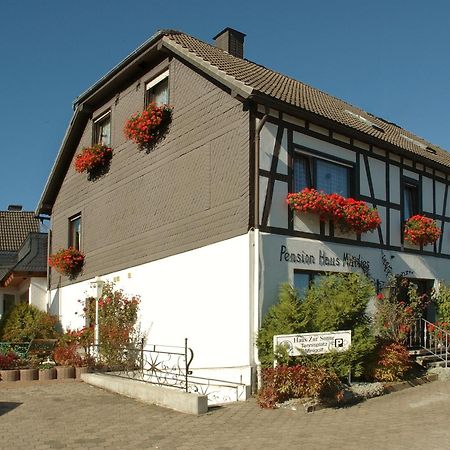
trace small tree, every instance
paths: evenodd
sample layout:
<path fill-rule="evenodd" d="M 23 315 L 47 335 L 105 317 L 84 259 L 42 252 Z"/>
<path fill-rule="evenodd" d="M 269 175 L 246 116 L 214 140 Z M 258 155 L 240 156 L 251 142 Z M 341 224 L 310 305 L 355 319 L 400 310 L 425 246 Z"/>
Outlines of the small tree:
<path fill-rule="evenodd" d="M 445 284 L 444 282 L 440 282 L 437 289 L 433 290 L 432 297 L 436 303 L 437 309 L 437 314 L 440 321 L 443 322 L 450 323 L 450 284 Z"/>
<path fill-rule="evenodd" d="M 26 342 L 35 339 L 46 339 L 58 337 L 59 333 L 60 325 L 57 317 L 40 310 L 34 306 L 27 303 L 19 303 L 12 308 L 7 317 L 2 322 L 0 333 L 3 340 L 17 342 Z"/>

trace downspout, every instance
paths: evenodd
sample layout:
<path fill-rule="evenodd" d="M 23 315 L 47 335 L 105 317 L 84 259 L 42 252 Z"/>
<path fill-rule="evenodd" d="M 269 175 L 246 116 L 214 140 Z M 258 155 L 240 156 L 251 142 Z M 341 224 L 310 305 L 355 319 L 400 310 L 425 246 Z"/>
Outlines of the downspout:
<path fill-rule="evenodd" d="M 269 108 L 266 106 L 265 114 L 259 122 L 255 130 L 254 181 L 254 213 L 253 240 L 253 277 L 252 281 L 253 289 L 253 297 L 252 301 L 253 305 L 253 340 L 255 335 L 259 328 L 260 323 L 259 304 L 259 285 L 260 263 L 260 245 L 259 222 L 259 176 L 260 154 L 260 133 L 267 120 L 268 116 Z M 255 393 L 257 387 L 261 386 L 261 363 L 259 359 L 257 346 L 253 342 L 254 360 L 256 364 L 257 386 L 252 386 Z"/>

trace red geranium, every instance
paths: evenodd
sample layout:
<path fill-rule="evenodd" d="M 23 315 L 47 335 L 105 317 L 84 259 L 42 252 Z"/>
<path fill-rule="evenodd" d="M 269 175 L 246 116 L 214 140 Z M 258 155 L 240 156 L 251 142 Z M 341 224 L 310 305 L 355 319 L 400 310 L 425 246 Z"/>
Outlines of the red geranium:
<path fill-rule="evenodd" d="M 74 163 L 75 169 L 77 172 L 81 173 L 85 171 L 89 172 L 97 168 L 102 167 L 111 159 L 112 155 L 112 149 L 102 144 L 96 144 L 91 147 L 87 147 L 83 148 L 81 152 L 76 155 Z"/>
<path fill-rule="evenodd" d="M 56 253 L 49 256 L 48 262 L 50 267 L 52 267 L 60 273 L 67 276 L 72 279 L 76 277 L 81 271 L 83 267 L 85 257 L 83 253 L 72 247 L 68 247 L 70 248 L 60 250 Z"/>
<path fill-rule="evenodd" d="M 406 221 L 404 231 L 404 239 L 412 244 L 419 245 L 424 245 L 431 244 L 435 242 L 439 239 L 441 232 L 436 223 L 433 219 L 426 217 L 422 215 L 414 215 Z"/>
<path fill-rule="evenodd" d="M 136 143 L 141 147 L 146 147 L 155 143 L 162 134 L 165 128 L 165 126 L 171 119 L 172 108 L 167 105 L 158 106 L 151 102 L 146 109 L 140 113 L 134 114 L 126 123 L 124 129 L 125 136 Z"/>
<path fill-rule="evenodd" d="M 300 212 L 307 212 L 320 215 L 320 221 L 333 220 L 341 229 L 361 233 L 374 230 L 381 224 L 381 220 L 376 209 L 368 206 L 365 202 L 356 200 L 352 198 L 346 198 L 336 193 L 330 194 L 326 194 L 310 188 L 306 188 L 297 193 L 289 193 L 287 197 L 287 202 L 291 209 Z"/>

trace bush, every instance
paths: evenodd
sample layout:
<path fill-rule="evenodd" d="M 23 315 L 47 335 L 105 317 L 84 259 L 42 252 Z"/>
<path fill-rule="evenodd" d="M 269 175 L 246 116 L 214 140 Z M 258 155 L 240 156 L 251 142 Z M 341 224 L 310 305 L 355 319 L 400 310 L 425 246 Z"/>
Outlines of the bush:
<path fill-rule="evenodd" d="M 2 325 L 1 335 L 3 341 L 20 342 L 26 342 L 36 338 L 39 339 L 46 339 L 58 337 L 58 331 L 59 325 L 57 317 L 40 310 L 32 305 L 25 303 L 18 303 L 9 313 Z"/>
<path fill-rule="evenodd" d="M 267 368 L 262 371 L 262 387 L 258 394 L 258 404 L 263 408 L 273 408 L 275 404 L 281 402 L 294 398 L 311 398 L 332 401 L 338 401 L 342 399 L 343 393 L 343 388 L 341 382 L 335 374 L 321 367 L 311 367 L 298 365 L 289 367 L 284 365 L 273 368 Z"/>
<path fill-rule="evenodd" d="M 300 327 L 300 316 L 301 318 L 300 306 L 301 306 L 297 291 L 287 283 L 280 285 L 279 295 L 277 304 L 272 306 L 264 318 L 257 337 L 257 345 L 259 354 L 259 358 L 263 367 L 271 367 L 274 361 L 273 342 L 273 336 L 279 334 L 290 334 L 297 333 Z"/>
<path fill-rule="evenodd" d="M 59 365 L 63 366 L 67 366 L 82 367 L 84 364 L 84 360 L 82 356 L 78 352 L 78 345 L 75 343 L 70 343 L 66 345 L 61 344 L 56 347 L 54 351 L 53 358 L 55 362 Z"/>
<path fill-rule="evenodd" d="M 349 274 L 332 274 L 321 277 L 307 292 L 303 301 L 298 297 L 298 293 L 288 285 L 283 285 L 280 290 L 279 303 L 272 307 L 263 321 L 257 340 L 260 361 L 263 367 L 270 367 L 273 363 L 275 356 L 273 350 L 273 336 L 279 334 L 288 334 L 312 332 L 322 332 L 344 330 L 352 330 L 352 344 L 350 350 L 343 352 L 334 352 L 323 355 L 313 355 L 291 358 L 281 349 L 277 352 L 277 359 L 284 364 L 316 364 L 334 371 L 340 377 L 346 377 L 350 368 L 355 377 L 359 377 L 364 373 L 367 362 L 374 353 L 376 345 L 375 339 L 370 329 L 370 322 L 365 312 L 369 299 L 376 294 L 371 281 L 363 275 L 355 273 Z"/>
<path fill-rule="evenodd" d="M 446 322 L 450 322 L 450 284 L 446 284 L 440 281 L 438 289 L 433 291 L 433 299 L 436 303 L 437 309 L 437 315 L 441 321 Z"/>
<path fill-rule="evenodd" d="M 374 378 L 376 381 L 387 382 L 401 381 L 406 373 L 411 368 L 411 362 L 409 353 L 406 347 L 399 343 L 390 343 L 382 346 L 379 352 L 379 358 L 374 373 Z"/>
<path fill-rule="evenodd" d="M 13 352 L 7 352 L 9 353 L 5 354 L 0 353 L 0 370 L 6 370 L 13 369 L 17 368 L 19 360 L 18 356 Z"/>

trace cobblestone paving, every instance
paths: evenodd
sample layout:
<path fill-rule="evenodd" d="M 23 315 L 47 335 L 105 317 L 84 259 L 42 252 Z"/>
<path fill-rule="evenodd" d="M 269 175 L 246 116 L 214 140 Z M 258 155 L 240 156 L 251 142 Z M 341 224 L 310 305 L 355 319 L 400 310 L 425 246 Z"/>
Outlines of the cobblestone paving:
<path fill-rule="evenodd" d="M 9 450 L 34 449 L 213 449 L 221 450 L 240 449 L 450 449 L 450 382 L 435 382 L 370 400 L 355 406 L 338 409 L 327 409 L 308 414 L 302 411 L 280 410 L 260 410 L 254 400 L 217 408 L 205 415 L 196 417 L 145 404 L 110 393 L 80 382 L 36 384 L 0 386 L 0 448 Z"/>

